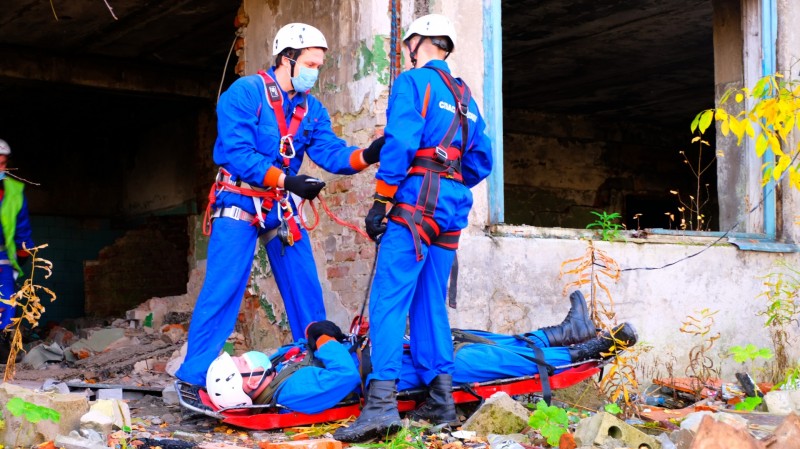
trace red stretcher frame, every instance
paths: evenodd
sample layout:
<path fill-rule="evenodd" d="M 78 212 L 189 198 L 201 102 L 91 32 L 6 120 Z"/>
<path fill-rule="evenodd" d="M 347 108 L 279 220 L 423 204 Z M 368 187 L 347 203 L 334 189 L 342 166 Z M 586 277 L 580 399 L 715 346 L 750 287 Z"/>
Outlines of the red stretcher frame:
<path fill-rule="evenodd" d="M 176 381 L 175 385 L 181 407 L 218 419 L 226 424 L 250 430 L 270 430 L 315 424 L 357 417 L 360 413 L 361 403 L 356 400 L 341 402 L 335 407 L 316 414 L 306 414 L 292 411 L 281 406 L 255 405 L 233 408 L 219 409 L 213 405 L 205 391 L 183 381 Z M 538 375 L 513 378 L 454 387 L 453 397 L 456 404 L 483 401 L 499 391 L 514 396 L 542 392 L 541 380 Z M 567 388 L 600 373 L 602 368 L 609 360 L 592 360 L 572 366 L 561 372 L 550 376 L 550 385 L 552 390 Z M 417 408 L 417 401 L 412 397 L 421 396 L 424 390 L 412 390 L 398 393 L 398 408 L 400 412 L 406 412 Z"/>

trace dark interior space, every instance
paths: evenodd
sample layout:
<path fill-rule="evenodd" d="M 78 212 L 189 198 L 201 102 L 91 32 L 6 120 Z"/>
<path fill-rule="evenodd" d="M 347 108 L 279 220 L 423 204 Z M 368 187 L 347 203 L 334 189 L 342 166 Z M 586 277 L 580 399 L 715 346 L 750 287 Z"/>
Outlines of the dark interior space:
<path fill-rule="evenodd" d="M 691 143 L 690 123 L 697 113 L 714 105 L 714 78 L 712 5 L 710 0 L 644 0 L 636 2 L 617 0 L 527 0 L 502 2 L 503 49 L 505 222 L 548 227 L 583 228 L 595 218 L 590 211 L 620 212 L 627 228 L 680 228 L 679 195 L 688 203 L 699 182 L 679 151 L 684 151 L 692 165 L 696 165 L 696 144 Z M 700 180 L 704 196 L 707 183 L 709 200 L 701 211 L 706 217 L 705 231 L 718 229 L 716 181 L 713 147 L 704 149 L 705 164 L 713 163 Z M 677 218 L 672 224 L 667 219 L 670 213 Z M 713 144 L 713 134 L 703 138 Z"/>
<path fill-rule="evenodd" d="M 48 304 L 43 323 L 86 316 L 116 316 L 153 296 L 184 294 L 188 278 L 190 239 L 187 216 L 195 214 L 207 188 L 214 104 L 218 87 L 229 85 L 235 78 L 235 55 L 228 59 L 235 32 L 234 21 L 240 1 L 160 0 L 141 2 L 125 0 L 110 2 L 111 10 L 102 2 L 40 2 L 33 0 L 9 0 L 0 12 L 0 53 L 5 61 L 0 71 L 0 137 L 11 145 L 13 174 L 31 182 L 26 188 L 35 242 L 49 244 L 39 255 L 54 263 L 53 277 L 37 282 L 58 294 L 57 302 Z"/>

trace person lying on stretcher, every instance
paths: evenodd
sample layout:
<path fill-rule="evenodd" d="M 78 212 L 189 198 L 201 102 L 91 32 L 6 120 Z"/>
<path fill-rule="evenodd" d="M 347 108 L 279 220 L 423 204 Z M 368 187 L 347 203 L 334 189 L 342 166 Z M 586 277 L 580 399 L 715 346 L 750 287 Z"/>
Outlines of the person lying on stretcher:
<path fill-rule="evenodd" d="M 333 407 L 360 387 L 361 378 L 357 358 L 346 335 L 330 320 L 310 323 L 306 330 L 308 352 L 301 342 L 284 347 L 271 357 L 255 350 L 233 357 L 224 352 L 210 366 L 207 374 L 206 387 L 210 400 L 220 409 L 253 404 L 278 404 L 290 410 L 309 414 L 318 413 Z M 629 347 L 636 343 L 638 336 L 631 323 L 623 323 L 612 331 L 598 335 L 594 323 L 590 320 L 584 296 L 576 290 L 570 297 L 571 308 L 563 323 L 517 336 L 491 333 L 486 331 L 453 329 L 455 352 L 454 385 L 533 375 L 539 372 L 539 360 L 556 367 L 594 359 L 601 359 L 620 347 Z M 402 391 L 426 386 L 411 362 L 410 354 L 405 354 L 398 389 Z M 428 398 L 435 400 L 437 392 L 431 391 Z M 533 345 L 541 350 L 540 357 L 536 356 Z"/>

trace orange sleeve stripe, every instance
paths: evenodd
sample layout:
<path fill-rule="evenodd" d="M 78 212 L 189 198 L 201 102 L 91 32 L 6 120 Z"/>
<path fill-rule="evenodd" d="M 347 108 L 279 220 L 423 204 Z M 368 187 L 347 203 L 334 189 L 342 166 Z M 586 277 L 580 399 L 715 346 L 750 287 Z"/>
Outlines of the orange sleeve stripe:
<path fill-rule="evenodd" d="M 376 185 L 376 193 L 382 196 L 389 198 L 393 198 L 395 194 L 398 189 L 398 186 L 392 186 L 381 180 L 377 180 Z"/>
<path fill-rule="evenodd" d="M 316 341 L 316 348 L 319 349 L 325 344 L 331 341 L 335 341 L 336 340 L 332 337 L 327 335 L 321 335 Z"/>
<path fill-rule="evenodd" d="M 353 169 L 357 171 L 362 171 L 370 165 L 362 161 L 362 154 L 365 149 L 358 149 L 351 153 L 349 161 L 350 165 Z"/>
<path fill-rule="evenodd" d="M 425 97 L 424 95 L 423 105 L 421 113 L 421 115 L 424 119 L 426 116 L 427 110 L 430 98 L 430 84 L 428 84 L 426 88 Z"/>
<path fill-rule="evenodd" d="M 264 186 L 274 188 L 278 187 L 278 181 L 283 171 L 277 167 L 271 166 L 265 175 L 263 183 Z"/>

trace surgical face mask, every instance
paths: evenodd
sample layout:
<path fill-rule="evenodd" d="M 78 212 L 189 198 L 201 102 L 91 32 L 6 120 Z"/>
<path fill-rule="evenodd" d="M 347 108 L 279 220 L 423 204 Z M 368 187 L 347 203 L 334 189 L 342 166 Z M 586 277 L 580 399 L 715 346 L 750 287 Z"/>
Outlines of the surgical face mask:
<path fill-rule="evenodd" d="M 291 78 L 292 84 L 296 92 L 307 92 L 312 88 L 317 80 L 319 74 L 319 70 L 297 65 L 299 70 L 297 76 Z"/>

